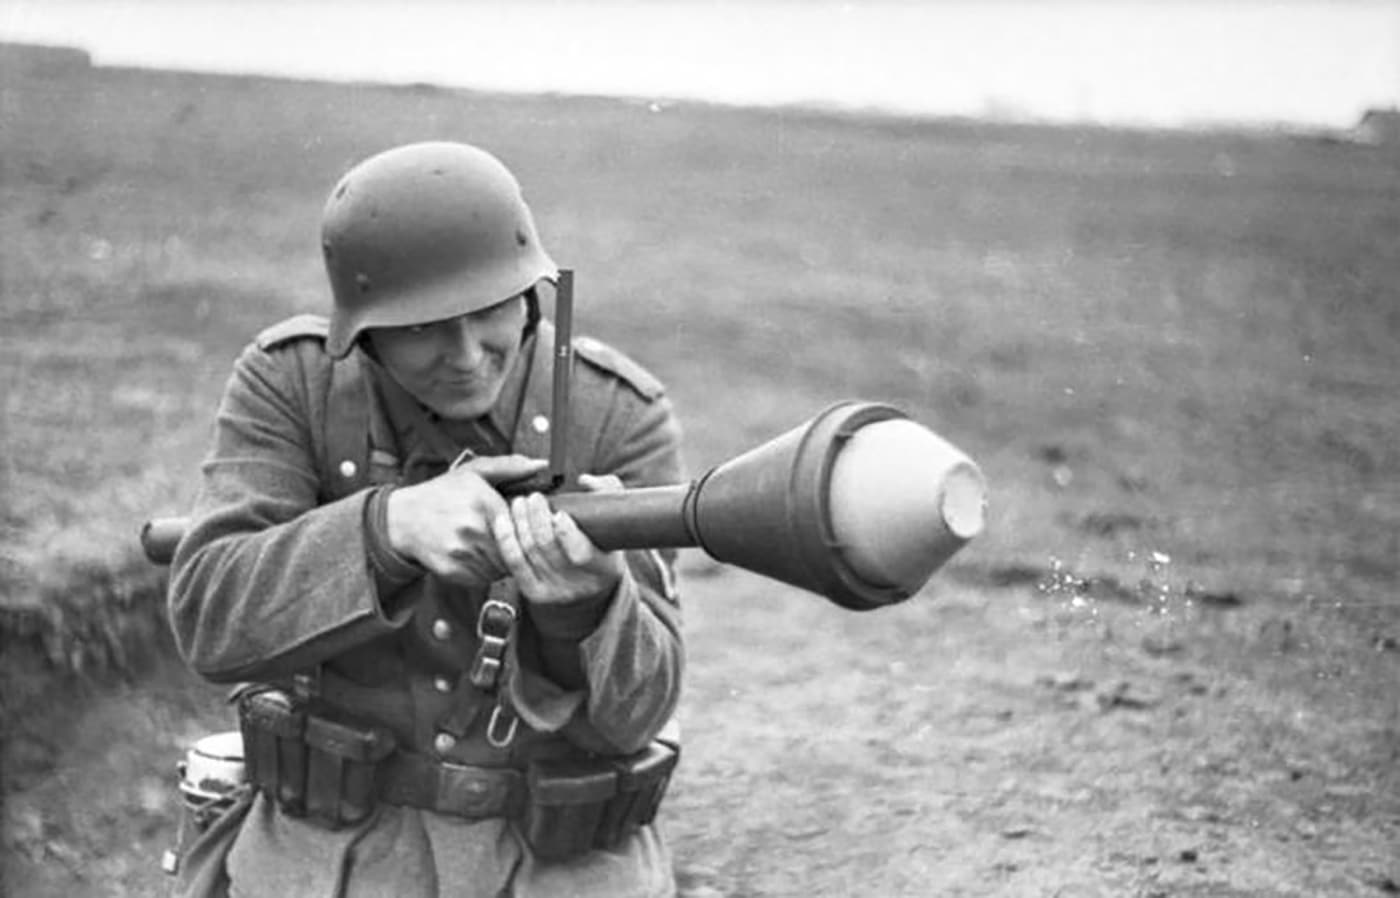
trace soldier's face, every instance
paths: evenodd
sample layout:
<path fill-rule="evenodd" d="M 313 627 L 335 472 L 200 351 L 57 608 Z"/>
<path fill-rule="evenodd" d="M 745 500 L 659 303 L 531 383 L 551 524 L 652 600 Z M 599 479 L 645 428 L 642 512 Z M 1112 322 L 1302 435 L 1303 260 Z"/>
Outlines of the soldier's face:
<path fill-rule="evenodd" d="M 380 362 L 396 381 L 429 409 L 448 419 L 471 419 L 487 413 L 496 403 L 507 376 L 519 357 L 522 331 L 528 317 L 525 297 L 520 296 L 469 314 L 413 327 L 375 328 L 367 333 Z"/>

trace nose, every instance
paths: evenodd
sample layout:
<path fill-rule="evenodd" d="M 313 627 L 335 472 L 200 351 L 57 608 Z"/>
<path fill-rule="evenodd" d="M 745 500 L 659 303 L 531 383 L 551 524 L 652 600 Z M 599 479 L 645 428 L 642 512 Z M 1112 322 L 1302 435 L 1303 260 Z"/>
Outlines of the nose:
<path fill-rule="evenodd" d="M 441 330 L 441 350 L 443 355 L 459 368 L 473 369 L 480 365 L 485 355 L 485 349 L 479 333 L 471 324 L 465 315 L 443 323 Z"/>

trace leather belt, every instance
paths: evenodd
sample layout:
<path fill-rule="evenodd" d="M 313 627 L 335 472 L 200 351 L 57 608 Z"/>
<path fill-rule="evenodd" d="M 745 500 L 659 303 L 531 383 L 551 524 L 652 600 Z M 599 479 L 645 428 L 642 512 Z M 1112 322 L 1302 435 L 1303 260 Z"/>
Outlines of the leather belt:
<path fill-rule="evenodd" d="M 423 755 L 399 750 L 380 763 L 379 797 L 386 803 L 429 810 L 467 818 L 505 817 L 519 819 L 526 805 L 527 793 L 524 774 L 513 769 L 484 767 L 441 761 Z"/>
<path fill-rule="evenodd" d="M 509 819 L 518 825 L 522 837 L 538 857 L 549 860 L 565 859 L 593 849 L 611 850 L 653 821 L 679 756 L 676 747 L 655 739 L 642 750 L 623 757 L 535 759 L 524 770 L 453 763 L 430 755 L 395 748 L 393 732 L 385 725 L 367 721 L 330 706 L 310 707 L 312 701 L 274 687 L 248 692 L 239 698 L 239 717 L 248 767 L 248 783 L 274 797 L 282 813 L 315 821 L 333 829 L 363 823 L 372 813 L 377 802 L 428 810 L 467 819 Z"/>

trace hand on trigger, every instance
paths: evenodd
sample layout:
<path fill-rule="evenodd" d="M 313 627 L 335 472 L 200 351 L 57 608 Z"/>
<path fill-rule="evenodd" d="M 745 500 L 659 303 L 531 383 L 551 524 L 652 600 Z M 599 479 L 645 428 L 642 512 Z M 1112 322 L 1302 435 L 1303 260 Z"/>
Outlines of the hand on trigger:
<path fill-rule="evenodd" d="M 546 467 L 546 461 L 517 455 L 476 458 L 431 480 L 394 490 L 388 497 L 387 520 L 390 546 L 441 578 L 462 585 L 485 585 L 509 573 L 500 555 L 491 522 L 509 507 L 494 485 L 530 477 Z"/>

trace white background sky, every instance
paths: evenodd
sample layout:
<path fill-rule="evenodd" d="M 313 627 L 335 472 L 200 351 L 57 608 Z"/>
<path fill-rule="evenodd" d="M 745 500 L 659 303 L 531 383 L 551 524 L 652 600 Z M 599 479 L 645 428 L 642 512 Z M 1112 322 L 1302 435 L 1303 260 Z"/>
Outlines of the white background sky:
<path fill-rule="evenodd" d="M 502 2 L 379 2 L 185 0 L 7 0 L 0 8 L 0 39 L 69 44 L 89 49 L 98 63 L 268 73 L 307 77 L 437 83 L 492 89 L 697 98 L 745 104 L 812 103 L 930 114 L 993 115 L 1157 125 L 1231 123 L 1347 127 L 1367 108 L 1400 103 L 1400 0 L 1163 0 L 1159 3 L 1056 0 L 798 2 L 791 0 L 628 2 L 593 0 Z"/>

